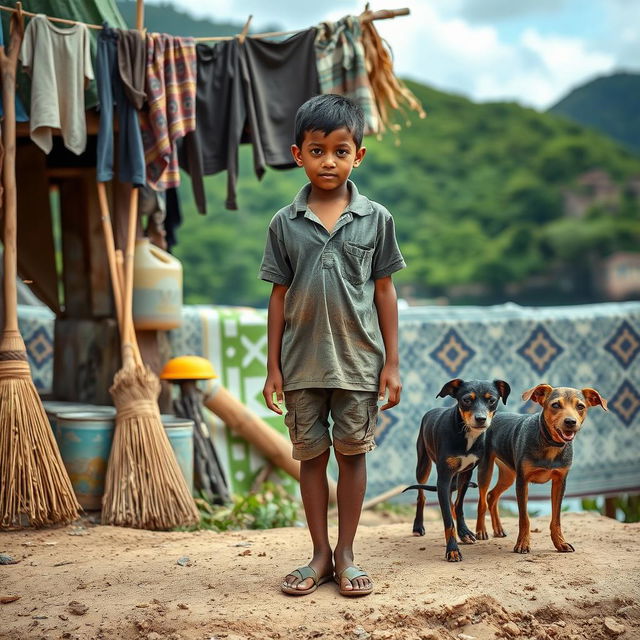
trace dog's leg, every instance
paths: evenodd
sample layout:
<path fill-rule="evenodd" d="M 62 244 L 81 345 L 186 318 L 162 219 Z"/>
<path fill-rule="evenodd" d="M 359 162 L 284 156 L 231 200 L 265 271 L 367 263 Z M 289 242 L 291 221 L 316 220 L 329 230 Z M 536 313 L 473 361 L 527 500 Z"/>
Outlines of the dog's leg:
<path fill-rule="evenodd" d="M 475 543 L 476 539 L 474 535 L 468 528 L 465 521 L 463 511 L 464 498 L 472 475 L 472 469 L 471 469 L 458 475 L 458 479 L 457 483 L 458 489 L 455 505 L 455 510 L 457 529 L 459 539 L 464 543 L 471 544 Z"/>
<path fill-rule="evenodd" d="M 515 472 L 506 465 L 496 458 L 499 471 L 498 481 L 492 490 L 487 494 L 487 500 L 491 518 L 494 537 L 505 537 L 507 535 L 502 526 L 499 514 L 499 497 L 513 484 L 515 477 Z"/>
<path fill-rule="evenodd" d="M 421 433 L 417 443 L 417 458 L 416 477 L 418 484 L 426 484 L 431 470 L 432 462 L 427 453 Z M 419 489 L 416 507 L 416 513 L 413 526 L 413 536 L 425 536 L 425 531 L 423 521 L 423 514 L 425 503 L 425 495 L 424 490 Z"/>
<path fill-rule="evenodd" d="M 551 493 L 552 509 L 552 514 L 550 528 L 552 541 L 554 545 L 559 552 L 571 552 L 575 551 L 574 547 L 565 541 L 562 533 L 560 520 L 561 516 L 561 509 L 566 483 L 566 472 L 561 476 L 554 476 L 552 480 L 552 489 Z"/>
<path fill-rule="evenodd" d="M 491 479 L 494 465 L 495 454 L 486 451 L 479 463 L 478 470 L 478 486 L 479 494 L 477 510 L 476 537 L 479 540 L 487 540 L 488 538 L 485 521 L 485 516 L 487 508 L 487 494 Z"/>
<path fill-rule="evenodd" d="M 516 492 L 519 516 L 519 531 L 517 540 L 513 551 L 517 553 L 530 553 L 530 522 L 528 514 L 528 482 L 521 470 L 517 473 L 516 480 Z"/>
<path fill-rule="evenodd" d="M 443 519 L 446 545 L 446 559 L 451 562 L 458 562 L 462 560 L 462 555 L 457 544 L 456 536 L 453 518 L 451 510 L 451 483 L 452 481 L 451 470 L 444 465 L 442 469 L 439 465 L 437 488 L 439 503 Z"/>

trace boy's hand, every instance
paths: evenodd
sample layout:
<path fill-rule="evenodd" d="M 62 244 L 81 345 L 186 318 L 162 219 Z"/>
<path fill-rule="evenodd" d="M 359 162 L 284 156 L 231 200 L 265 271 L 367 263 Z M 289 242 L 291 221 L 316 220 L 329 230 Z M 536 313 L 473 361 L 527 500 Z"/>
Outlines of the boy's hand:
<path fill-rule="evenodd" d="M 267 407 L 281 416 L 283 412 L 280 406 L 283 402 L 283 379 L 281 371 L 279 370 L 273 372 L 269 372 L 263 389 L 263 395 Z M 273 398 L 275 392 L 276 398 L 276 403 Z"/>
<path fill-rule="evenodd" d="M 384 400 L 385 389 L 389 389 L 388 402 L 379 409 L 383 411 L 395 406 L 399 403 L 402 387 L 398 367 L 393 365 L 385 364 L 380 374 L 379 393 L 379 400 Z"/>

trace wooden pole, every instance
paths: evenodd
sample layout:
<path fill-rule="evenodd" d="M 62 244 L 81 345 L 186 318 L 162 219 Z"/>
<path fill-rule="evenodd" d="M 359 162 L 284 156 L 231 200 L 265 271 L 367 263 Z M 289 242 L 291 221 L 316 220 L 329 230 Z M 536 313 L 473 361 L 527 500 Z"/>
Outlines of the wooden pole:
<path fill-rule="evenodd" d="M 144 27 L 144 0 L 137 0 L 136 11 L 136 30 L 142 31 Z"/>

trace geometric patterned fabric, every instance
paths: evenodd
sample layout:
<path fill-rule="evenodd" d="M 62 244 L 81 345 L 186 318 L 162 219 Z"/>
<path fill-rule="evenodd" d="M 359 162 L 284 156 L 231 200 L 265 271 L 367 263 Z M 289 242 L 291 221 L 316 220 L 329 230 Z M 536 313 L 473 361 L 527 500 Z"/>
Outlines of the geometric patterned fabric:
<path fill-rule="evenodd" d="M 466 379 L 505 379 L 513 390 L 504 411 L 525 413 L 538 411 L 538 405 L 520 400 L 523 391 L 543 382 L 553 386 L 594 387 L 608 400 L 609 412 L 592 406 L 584 426 L 574 442 L 574 460 L 567 484 L 567 496 L 612 494 L 640 490 L 640 301 L 559 307 L 521 307 L 512 303 L 490 307 L 410 307 L 399 311 L 399 347 L 403 388 L 401 405 L 380 415 L 376 431 L 377 448 L 368 456 L 368 498 L 400 484 L 415 482 L 415 443 L 422 415 L 430 408 L 450 405 L 454 400 L 435 397 L 445 382 L 454 377 Z M 247 308 L 185 306 L 182 327 L 170 333 L 174 355 L 193 354 L 209 358 L 220 377 L 220 383 L 273 427 L 286 434 L 282 419 L 265 408 L 261 394 L 266 368 L 266 311 Z M 34 382 L 41 393 L 50 392 L 52 385 L 53 353 L 53 315 L 45 308 L 20 306 L 18 322 L 27 346 Z M 213 434 L 219 454 L 236 493 L 247 489 L 264 461 L 249 445 L 218 423 Z M 550 485 L 529 485 L 530 497 L 549 498 Z M 435 470 L 429 482 L 435 482 Z"/>

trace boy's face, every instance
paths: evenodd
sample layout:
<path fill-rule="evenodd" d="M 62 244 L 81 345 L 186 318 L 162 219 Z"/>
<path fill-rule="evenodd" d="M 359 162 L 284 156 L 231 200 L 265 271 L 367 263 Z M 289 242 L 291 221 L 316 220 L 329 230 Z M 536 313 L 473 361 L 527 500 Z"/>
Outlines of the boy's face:
<path fill-rule="evenodd" d="M 330 191 L 341 187 L 346 181 L 351 173 L 352 169 L 361 163 L 366 151 L 364 147 L 357 149 L 352 135 L 347 128 L 339 128 L 325 135 L 323 131 L 306 131 L 301 147 L 293 144 L 291 149 L 295 162 L 304 169 L 312 185 L 319 189 Z"/>

